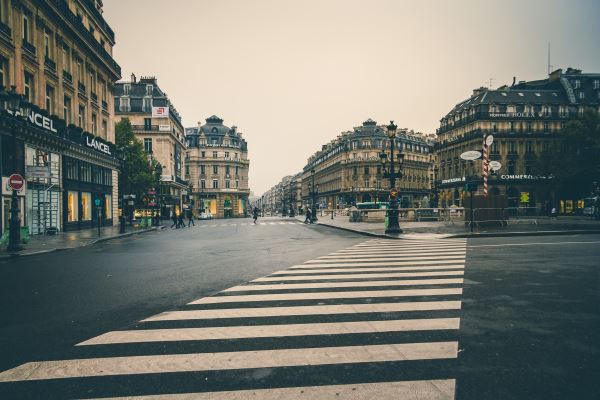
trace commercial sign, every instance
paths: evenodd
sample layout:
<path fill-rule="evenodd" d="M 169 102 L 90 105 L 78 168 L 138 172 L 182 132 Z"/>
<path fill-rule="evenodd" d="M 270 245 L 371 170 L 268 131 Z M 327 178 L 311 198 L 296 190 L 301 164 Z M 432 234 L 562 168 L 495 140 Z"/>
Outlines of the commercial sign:
<path fill-rule="evenodd" d="M 107 142 L 101 138 L 88 134 L 83 134 L 82 136 L 83 144 L 88 147 L 107 155 L 112 156 L 111 145 Z"/>
<path fill-rule="evenodd" d="M 55 134 L 57 133 L 57 129 L 54 126 L 54 121 L 48 117 L 45 116 L 38 112 L 31 110 L 25 117 L 30 123 Z M 10 114 L 16 117 L 24 117 L 20 110 L 13 112 L 10 110 L 5 110 Z"/>
<path fill-rule="evenodd" d="M 536 113 L 530 112 L 508 112 L 506 113 L 489 113 L 489 117 L 492 118 L 530 118 L 543 117 L 544 115 L 543 113 L 539 113 L 539 115 L 536 115 Z"/>
<path fill-rule="evenodd" d="M 446 184 L 458 182 L 462 182 L 466 181 L 466 178 L 464 177 L 460 177 L 458 178 L 453 178 L 445 179 L 441 181 L 441 184 Z"/>
<path fill-rule="evenodd" d="M 50 166 L 33 166 L 27 165 L 26 168 L 26 176 L 29 178 L 51 178 L 51 173 L 49 167 Z"/>
<path fill-rule="evenodd" d="M 152 118 L 165 118 L 169 116 L 169 108 L 167 107 L 152 107 Z"/>
<path fill-rule="evenodd" d="M 159 131 L 164 132 L 170 132 L 171 130 L 171 129 L 170 125 L 164 125 L 160 124 L 159 127 Z"/>
<path fill-rule="evenodd" d="M 481 157 L 482 153 L 479 151 L 471 150 L 473 151 L 467 151 L 461 154 L 460 157 L 461 159 L 471 161 L 471 160 L 475 160 Z"/>
<path fill-rule="evenodd" d="M 494 160 L 489 163 L 491 169 L 495 171 L 499 170 L 502 166 L 500 162 Z"/>
<path fill-rule="evenodd" d="M 525 175 L 500 175 L 500 179 L 503 180 L 533 180 L 548 179 L 552 179 L 552 176 L 545 176 Z"/>

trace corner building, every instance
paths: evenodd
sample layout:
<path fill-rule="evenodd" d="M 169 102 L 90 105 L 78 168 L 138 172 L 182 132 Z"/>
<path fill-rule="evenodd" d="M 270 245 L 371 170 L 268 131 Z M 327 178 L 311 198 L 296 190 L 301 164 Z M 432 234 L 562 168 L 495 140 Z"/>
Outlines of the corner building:
<path fill-rule="evenodd" d="M 7 177 L 16 171 L 25 177 L 26 185 L 18 194 L 21 224 L 33 235 L 47 232 L 91 228 L 100 225 L 112 225 L 117 213 L 118 167 L 114 146 L 113 100 L 111 95 L 114 83 L 121 75 L 120 67 L 111 56 L 115 38 L 113 32 L 102 16 L 102 2 L 89 0 L 0 0 L 0 86 L 8 92 L 12 85 L 21 98 L 18 110 L 0 109 L 0 162 L 2 181 L 0 232 L 7 231 L 11 204 L 11 192 L 6 187 Z"/>
<path fill-rule="evenodd" d="M 341 208 L 361 202 L 389 201 L 389 180 L 384 176 L 379 154 L 385 151 L 389 155 L 390 144 L 385 125 L 378 125 L 373 119 L 369 119 L 360 126 L 341 134 L 308 159 L 301 178 L 302 196 L 305 205 L 312 205 L 313 182 L 317 200 L 317 206 L 323 208 Z M 404 208 L 428 206 L 431 187 L 430 171 L 432 152 L 432 140 L 419 132 L 398 130 L 395 140 L 395 148 L 404 154 L 404 160 L 401 171 L 402 177 L 395 182 L 399 190 L 399 205 Z M 394 168 L 398 173 L 398 163 Z"/>
<path fill-rule="evenodd" d="M 441 121 L 437 134 L 438 140 L 435 149 L 439 166 L 438 184 L 440 206 L 462 205 L 467 193 L 463 190 L 466 182 L 470 178 L 479 183 L 478 194 L 483 194 L 482 159 L 471 162 L 460 159 L 460 153 L 471 150 L 482 150 L 484 136 L 491 133 L 495 140 L 489 150 L 490 159 L 501 162 L 502 168 L 488 178 L 488 192 L 493 195 L 503 195 L 507 197 L 509 207 L 522 207 L 546 211 L 556 205 L 562 213 L 572 213 L 579 199 L 558 199 L 547 184 L 551 177 L 533 175 L 533 162 L 547 148 L 566 122 L 580 117 L 588 107 L 599 112 L 600 90 L 600 74 L 592 74 L 569 68 L 564 72 L 560 69 L 551 73 L 547 79 L 515 82 L 510 86 L 503 86 L 495 90 L 484 88 L 475 89 L 469 98 L 457 104 Z"/>
<path fill-rule="evenodd" d="M 192 188 L 193 211 L 196 215 L 203 212 L 210 212 L 214 218 L 225 218 L 244 217 L 248 215 L 248 198 L 250 192 L 248 178 L 249 165 L 248 152 L 248 145 L 241 132 L 234 125 L 230 128 L 223 124 L 223 119 L 214 115 L 206 119 L 206 124 L 191 128 L 185 128 L 188 147 L 186 166 L 190 183 Z"/>

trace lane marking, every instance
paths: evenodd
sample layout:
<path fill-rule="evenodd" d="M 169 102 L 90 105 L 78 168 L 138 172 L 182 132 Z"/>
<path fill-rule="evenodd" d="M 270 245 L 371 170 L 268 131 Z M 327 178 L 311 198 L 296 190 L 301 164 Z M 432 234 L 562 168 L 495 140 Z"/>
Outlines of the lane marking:
<path fill-rule="evenodd" d="M 283 307 L 234 308 L 200 310 L 168 311 L 142 320 L 142 322 L 178 320 L 205 320 L 216 319 L 295 316 L 308 315 L 325 315 L 348 314 L 379 313 L 418 311 L 457 310 L 461 309 L 461 301 L 427 301 L 421 302 L 380 303 L 362 304 L 349 304 Z"/>
<path fill-rule="evenodd" d="M 7 382 L 104 376 L 178 372 L 185 372 L 299 366 L 329 365 L 355 363 L 457 358 L 458 341 L 445 342 L 419 343 L 355 346 L 247 351 L 212 353 L 156 355 L 148 356 L 113 357 L 55 361 L 33 362 L 27 363 L 7 371 L 0 373 L 0 382 Z"/>
<path fill-rule="evenodd" d="M 418 272 L 412 273 L 397 272 L 391 273 L 352 274 L 320 275 L 306 275 L 265 277 L 256 279 L 250 282 L 261 282 L 311 280 L 336 280 L 361 279 L 384 278 L 414 277 L 435 276 L 461 276 L 465 274 L 463 269 L 455 271 Z"/>
<path fill-rule="evenodd" d="M 478 245 L 469 245 L 468 248 L 489 247 L 499 247 L 520 246 L 524 246 L 547 245 L 553 245 L 576 244 L 596 244 L 600 243 L 600 241 L 584 241 L 580 242 L 556 242 L 554 243 L 550 242 L 528 243 L 514 243 L 500 244 Z"/>
<path fill-rule="evenodd" d="M 245 285 L 237 286 L 223 290 L 222 292 L 260 291 L 279 290 L 309 289 L 326 288 L 368 287 L 375 287 L 380 286 L 382 287 L 426 285 L 464 284 L 463 278 L 454 278 L 452 279 L 428 279 L 420 280 L 416 279 L 406 280 L 378 281 L 333 282 L 321 283 L 279 284 L 251 285 Z"/>
<path fill-rule="evenodd" d="M 209 392 L 156 395 L 110 398 L 105 400 L 123 400 L 127 399 L 136 400 L 246 400 L 250 399 L 273 400 L 287 399 L 292 400 L 312 400 L 333 399 L 337 398 L 347 400 L 384 399 L 418 399 L 437 400 L 454 400 L 456 383 L 454 379 L 444 380 L 400 381 L 394 382 L 370 383 L 297 387 Z"/>
<path fill-rule="evenodd" d="M 451 266 L 442 266 L 420 267 L 386 267 L 366 268 L 362 267 L 344 268 L 325 268 L 321 269 L 313 268 L 296 268 L 296 267 L 285 270 L 277 271 L 273 273 L 269 276 L 276 275 L 310 274 L 328 273 L 331 274 L 335 273 L 352 272 L 350 273 L 361 272 L 380 272 L 403 271 L 412 271 L 416 272 L 434 270 L 460 269 L 464 269 L 464 263 Z"/>
<path fill-rule="evenodd" d="M 342 268 L 371 267 L 386 267 L 405 266 L 404 269 L 408 270 L 429 269 L 438 269 L 439 263 L 443 266 L 447 266 L 451 267 L 451 265 L 444 262 L 431 262 L 431 265 L 406 266 L 411 264 L 401 263 L 395 262 L 393 261 L 391 262 L 353 263 L 324 264 L 298 264 L 288 268 L 291 269 L 302 269 L 321 268 L 325 269 Z M 464 266 L 464 263 L 458 266 Z"/>
<path fill-rule="evenodd" d="M 460 253 L 451 253 L 440 255 L 428 255 L 424 254 L 419 256 L 415 255 L 404 256 L 400 256 L 395 254 L 390 255 L 386 254 L 374 255 L 369 256 L 367 255 L 334 255 L 324 256 L 318 257 L 318 260 L 349 261 L 353 260 L 357 260 L 364 261 L 373 259 L 377 260 L 384 259 L 398 259 L 404 261 L 415 261 L 427 259 L 435 260 L 439 259 L 460 258 L 465 258 L 465 252 Z"/>
<path fill-rule="evenodd" d="M 392 250 L 385 249 L 377 250 L 341 250 L 330 254 L 332 255 L 369 254 L 398 254 L 402 255 L 417 254 L 442 254 L 456 252 L 465 252 L 467 248 L 459 248 L 447 250 L 446 249 L 421 251 L 407 250 Z"/>
<path fill-rule="evenodd" d="M 287 301 L 300 300 L 346 299 L 361 298 L 403 297 L 451 295 L 458 295 L 462 294 L 462 288 L 450 288 L 448 289 L 413 289 L 391 290 L 365 291 L 331 292 L 305 293 L 267 294 L 262 294 L 222 296 L 215 296 L 202 298 L 191 302 L 190 305 L 205 304 L 213 304 L 237 302 Z"/>
<path fill-rule="evenodd" d="M 352 265 L 352 262 L 365 261 L 369 260 L 374 262 L 377 261 L 389 261 L 388 265 L 405 265 L 420 265 L 437 264 L 454 263 L 457 261 L 449 260 L 443 260 L 435 261 L 437 260 L 429 261 L 391 261 L 386 258 L 368 258 L 363 260 L 339 260 L 342 262 L 338 263 L 341 266 L 348 265 L 348 264 Z M 335 260 L 310 260 L 303 264 L 309 265 L 314 264 L 319 264 L 335 265 Z M 329 261 L 325 263 L 324 261 Z"/>
<path fill-rule="evenodd" d="M 459 329 L 459 318 L 431 318 L 427 319 L 414 319 L 373 321 L 339 322 L 276 325 L 261 325 L 170 329 L 157 329 L 118 331 L 109 332 L 77 344 L 79 346 L 115 344 L 161 342 L 242 339 L 282 337 L 333 335 L 371 333 L 447 330 L 454 330 Z"/>

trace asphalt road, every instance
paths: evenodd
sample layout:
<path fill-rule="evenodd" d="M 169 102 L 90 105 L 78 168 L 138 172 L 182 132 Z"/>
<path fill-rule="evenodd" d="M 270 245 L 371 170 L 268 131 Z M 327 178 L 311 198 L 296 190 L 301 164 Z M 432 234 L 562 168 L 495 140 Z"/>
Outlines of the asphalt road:
<path fill-rule="evenodd" d="M 600 326 L 600 235 L 468 239 L 463 279 L 433 282 L 413 276 L 410 288 L 420 291 L 442 288 L 443 294 L 399 297 L 334 298 L 342 292 L 358 295 L 361 290 L 388 291 L 406 283 L 384 276 L 374 281 L 374 276 L 344 278 L 331 266 L 320 274 L 338 274 L 332 277 L 302 271 L 292 282 L 284 269 L 369 240 L 364 237 L 332 229 L 265 219 L 266 225 L 250 226 L 248 220 L 212 221 L 191 229 L 164 231 L 87 248 L 1 263 L 4 278 L 0 283 L 0 297 L 5 311 L 0 333 L 0 371 L 31 361 L 82 359 L 106 357 L 217 352 L 235 352 L 274 349 L 282 351 L 306 348 L 306 358 L 321 357 L 323 352 L 311 354 L 307 348 L 422 343 L 458 343 L 457 355 L 427 359 L 347 362 L 340 365 L 323 365 L 223 370 L 99 377 L 0 384 L 0 398 L 84 398 L 157 393 L 196 392 L 318 386 L 317 395 L 300 398 L 359 398 L 360 384 L 397 381 L 438 381 L 435 393 L 426 398 L 428 387 L 409 388 L 415 398 L 442 399 L 445 379 L 456 379 L 456 399 L 596 399 L 598 393 Z M 462 309 L 375 312 L 356 314 L 246 317 L 239 315 L 215 319 L 137 321 L 167 311 L 184 312 L 250 312 L 254 306 L 283 312 L 285 306 L 377 307 L 403 305 L 426 300 L 447 303 L 462 301 Z M 152 330 L 180 331 L 189 328 L 220 327 L 212 335 L 230 335 L 241 326 L 249 328 L 273 325 L 267 337 L 230 338 L 216 337 L 212 340 L 132 343 L 112 342 L 104 334 L 137 334 Z M 372 324 L 393 323 L 408 316 L 452 323 L 460 318 L 460 327 L 417 331 L 368 331 Z M 259 303 L 244 296 L 257 294 L 243 283 L 270 274 L 274 283 L 308 285 L 301 289 L 269 289 Z M 443 250 L 427 250 L 424 243 L 401 241 L 402 252 L 417 252 L 416 263 L 449 258 Z M 349 329 L 341 334 L 318 332 L 292 336 L 297 324 L 333 322 L 333 329 Z M 333 296 L 319 300 L 276 298 L 290 294 L 322 295 L 325 291 Z M 369 255 L 372 268 L 377 257 L 385 257 L 385 249 L 374 248 Z M 436 278 L 463 278 L 461 267 Z M 193 300 L 216 294 L 211 303 L 187 304 Z M 351 331 L 360 321 L 369 322 L 362 334 Z M 88 346 L 73 346 L 92 337 L 99 342 Z M 290 328 L 277 334 L 275 324 Z M 358 392 L 343 392 L 346 385 L 351 385 Z M 364 286 L 341 289 L 343 284 Z M 443 240 L 434 245 L 444 249 Z M 389 261 L 381 262 L 390 270 Z"/>

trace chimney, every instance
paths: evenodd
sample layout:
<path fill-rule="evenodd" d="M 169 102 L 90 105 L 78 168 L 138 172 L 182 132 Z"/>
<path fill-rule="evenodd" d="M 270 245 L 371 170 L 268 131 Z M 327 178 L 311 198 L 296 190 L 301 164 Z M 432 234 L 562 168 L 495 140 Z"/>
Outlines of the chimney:
<path fill-rule="evenodd" d="M 134 83 L 135 85 L 136 81 L 136 77 L 134 73 L 132 73 L 131 76 L 131 83 Z"/>
<path fill-rule="evenodd" d="M 549 81 L 551 82 L 560 79 L 560 78 L 562 74 L 562 69 L 558 69 L 550 73 L 549 77 Z"/>
<path fill-rule="evenodd" d="M 477 96 L 487 90 L 485 87 L 480 87 L 473 90 L 472 98 L 473 97 Z"/>
<path fill-rule="evenodd" d="M 512 85 L 510 86 L 515 86 L 516 80 L 516 76 L 513 76 L 513 77 Z"/>

